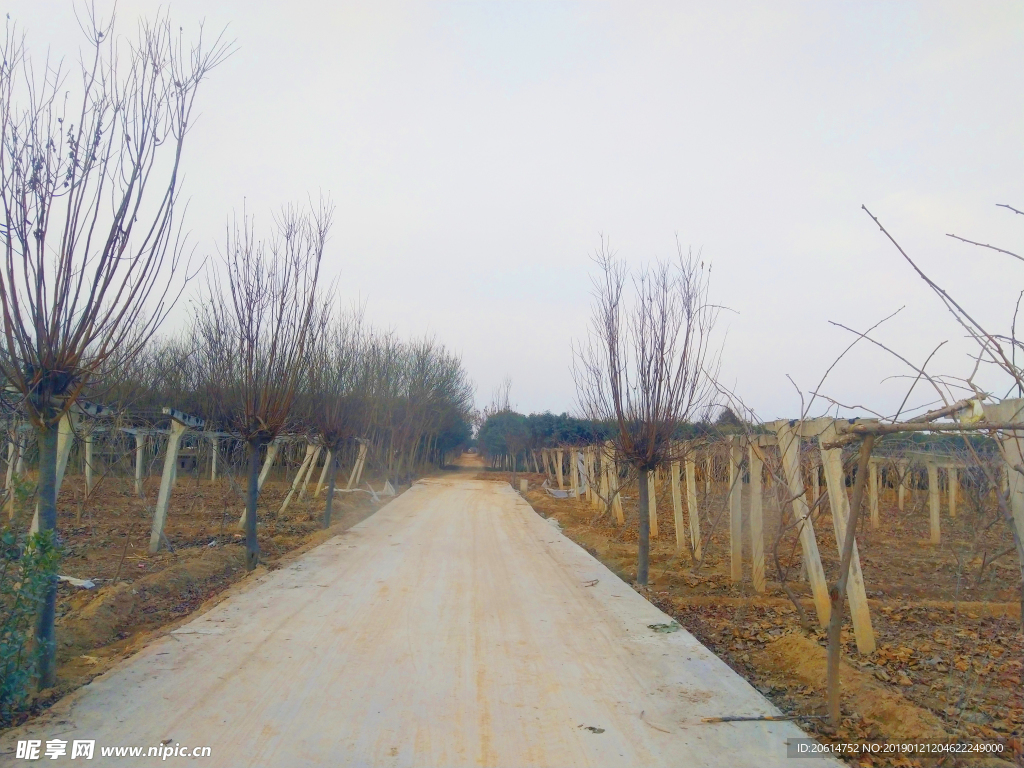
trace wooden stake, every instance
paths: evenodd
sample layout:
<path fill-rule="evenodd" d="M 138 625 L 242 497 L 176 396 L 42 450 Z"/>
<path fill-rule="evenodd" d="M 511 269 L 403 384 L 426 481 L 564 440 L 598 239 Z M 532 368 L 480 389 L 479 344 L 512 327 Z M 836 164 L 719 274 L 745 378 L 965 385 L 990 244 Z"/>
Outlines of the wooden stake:
<path fill-rule="evenodd" d="M 151 554 L 155 554 L 159 549 L 169 508 L 169 502 L 176 476 L 177 456 L 181 438 L 187 429 L 185 425 L 172 418 L 169 434 L 159 492 L 153 520 L 149 549 Z M 243 521 L 245 515 L 243 510 Z"/>
<path fill-rule="evenodd" d="M 803 559 L 803 565 L 806 569 L 807 579 L 810 585 L 820 626 L 826 626 L 830 616 L 830 603 L 826 581 L 809 512 L 799 459 L 799 447 L 800 439 L 795 429 L 786 422 L 775 422 L 775 430 L 779 439 L 779 448 L 792 501 L 794 519 L 798 522 Z"/>
<path fill-rule="evenodd" d="M 676 552 L 682 552 L 685 542 L 685 528 L 683 518 L 682 503 L 680 481 L 680 466 L 679 461 L 673 461 L 670 465 L 670 479 L 676 542 Z"/>
<path fill-rule="evenodd" d="M 735 583 L 742 581 L 742 479 L 740 475 L 740 466 L 742 459 L 742 454 L 737 437 L 733 436 L 729 438 L 729 479 L 728 502 L 730 514 L 730 580 Z"/>
<path fill-rule="evenodd" d="M 847 525 L 851 516 L 849 499 L 847 495 L 841 448 L 829 449 L 822 448 L 821 453 L 832 514 L 833 527 L 840 556 L 844 555 Z M 859 653 L 872 654 L 876 647 L 856 541 L 853 540 L 848 576 L 845 580 L 846 590 Z M 820 444 L 831 442 L 838 437 L 833 423 L 823 431 L 818 439 Z M 864 478 L 860 478 L 860 483 L 864 486 Z M 871 475 L 868 469 L 865 474 Z"/>
<path fill-rule="evenodd" d="M 855 537 L 856 527 L 865 487 L 865 476 L 876 436 L 869 434 L 865 438 L 861 446 L 858 459 L 858 473 L 855 481 L 852 505 L 847 501 L 849 511 L 845 521 L 843 543 L 841 550 L 839 577 L 835 585 L 829 592 L 831 613 L 828 629 L 827 662 L 827 701 L 829 716 L 834 727 L 840 724 L 840 686 L 841 636 L 843 605 L 843 593 L 851 573 L 851 566 L 855 556 L 856 541 Z M 846 499 L 844 483 L 842 496 Z"/>
<path fill-rule="evenodd" d="M 368 449 L 368 442 L 362 441 L 360 445 L 354 470 L 354 479 L 350 477 L 350 487 L 358 487 L 360 482 L 361 476 L 365 466 Z"/>
<path fill-rule="evenodd" d="M 695 472 L 695 460 L 688 457 L 685 462 L 685 469 L 687 489 L 687 501 L 690 527 L 691 545 L 692 551 L 696 560 L 700 560 L 702 550 L 699 517 L 697 503 Z"/>
<path fill-rule="evenodd" d="M 928 493 L 930 520 L 930 542 L 937 545 L 941 542 L 940 519 L 940 496 L 938 478 L 938 466 L 932 462 L 928 462 L 926 466 L 928 479 Z"/>
<path fill-rule="evenodd" d="M 579 497 L 579 491 L 578 476 L 576 462 L 576 453 L 574 449 L 568 452 L 567 460 L 569 473 L 570 487 L 573 496 L 577 498 Z"/>
<path fill-rule="evenodd" d="M 898 486 L 897 495 L 898 509 L 903 512 L 905 505 L 905 499 L 909 470 L 909 466 L 906 461 L 897 462 Z"/>
<path fill-rule="evenodd" d="M 812 483 L 812 495 L 810 500 L 812 504 L 819 498 L 821 493 L 820 486 L 819 467 L 813 457 L 810 462 L 810 472 Z"/>
<path fill-rule="evenodd" d="M 283 515 L 289 505 L 292 498 L 301 485 L 305 475 L 308 474 L 308 469 L 316 451 L 316 447 L 312 443 L 307 443 L 304 458 L 295 476 L 291 487 L 283 502 L 278 514 Z"/>
<path fill-rule="evenodd" d="M 258 488 L 261 489 L 275 461 L 283 441 L 275 440 L 268 445 L 264 464 L 258 479 Z"/>
<path fill-rule="evenodd" d="M 872 529 L 878 529 L 880 525 L 879 514 L 878 479 L 878 468 L 877 463 L 872 461 L 869 465 L 869 497 L 870 525 Z"/>
<path fill-rule="evenodd" d="M 136 431 L 135 436 L 136 447 L 135 468 L 135 485 L 136 495 L 143 498 L 143 484 L 145 461 L 145 450 L 147 438 L 145 434 Z"/>
<path fill-rule="evenodd" d="M 326 479 L 332 459 L 332 453 L 329 449 L 326 454 L 324 466 L 319 476 L 317 484 L 314 491 L 314 500 L 318 497 Z"/>
<path fill-rule="evenodd" d="M 610 461 L 609 454 L 606 448 L 602 447 L 601 452 L 601 479 L 600 494 L 601 498 L 605 500 L 602 504 L 606 504 L 609 498 L 610 488 L 610 476 L 609 463 Z"/>
<path fill-rule="evenodd" d="M 655 472 L 649 471 L 647 474 L 647 483 L 649 503 L 650 538 L 658 538 L 657 506 L 655 488 Z"/>
<path fill-rule="evenodd" d="M 78 420 L 73 418 L 70 413 L 66 413 L 61 419 L 58 428 L 56 477 L 55 482 L 55 491 L 57 498 L 59 496 L 71 449 L 74 443 L 74 430 Z M 39 532 L 39 505 L 37 501 L 30 529 L 30 535 Z"/>
<path fill-rule="evenodd" d="M 752 444 L 748 450 L 750 481 L 750 527 L 752 562 L 752 580 L 754 588 L 759 593 L 766 592 L 762 511 L 762 460 L 758 452 Z"/>
<path fill-rule="evenodd" d="M 211 444 L 211 482 L 215 482 L 217 480 L 218 468 L 218 463 L 220 447 L 220 438 L 215 435 L 211 435 L 209 439 Z"/>
<path fill-rule="evenodd" d="M 952 465 L 947 467 L 948 500 L 950 517 L 955 519 L 957 512 L 957 505 L 959 488 L 958 475 L 958 468 Z"/>
<path fill-rule="evenodd" d="M 84 469 L 85 479 L 85 497 L 87 498 L 91 495 L 94 485 L 94 473 L 93 458 L 94 454 L 93 447 L 93 434 L 91 429 L 84 435 L 85 455 L 85 465 Z"/>
<path fill-rule="evenodd" d="M 556 473 L 559 489 L 564 491 L 565 487 L 563 473 L 563 451 L 557 448 L 555 452 L 557 461 L 555 463 Z"/>
<path fill-rule="evenodd" d="M 610 440 L 606 444 L 606 451 L 609 458 L 609 475 L 611 487 L 613 513 L 619 526 L 624 525 L 624 514 L 619 491 L 619 471 L 617 463 L 614 458 L 613 445 Z"/>
<path fill-rule="evenodd" d="M 5 487 L 7 495 L 5 503 L 10 518 L 13 519 L 14 515 L 14 485 L 13 480 L 15 472 L 15 468 L 20 447 L 20 440 L 15 432 L 15 438 L 9 442 L 8 451 L 8 462 Z"/>
<path fill-rule="evenodd" d="M 310 462 L 300 488 L 299 497 L 299 501 L 302 501 L 305 497 L 313 474 L 318 463 L 319 458 L 323 450 L 322 446 L 317 445 L 312 458 Z"/>

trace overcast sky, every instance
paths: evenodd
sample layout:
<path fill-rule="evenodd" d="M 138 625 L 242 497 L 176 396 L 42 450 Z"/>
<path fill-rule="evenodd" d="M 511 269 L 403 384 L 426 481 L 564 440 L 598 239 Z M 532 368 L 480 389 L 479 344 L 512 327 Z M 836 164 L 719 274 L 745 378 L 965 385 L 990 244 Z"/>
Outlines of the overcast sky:
<path fill-rule="evenodd" d="M 598 3 L 365 3 L 178 0 L 169 6 L 175 24 L 227 31 L 238 47 L 200 94 L 202 117 L 185 149 L 187 225 L 200 252 L 214 252 L 228 214 L 243 204 L 265 222 L 280 204 L 328 192 L 339 209 L 326 258 L 344 299 L 364 298 L 370 320 L 406 335 L 430 333 L 461 353 L 484 406 L 501 378 L 512 376 L 512 400 L 523 412 L 574 409 L 570 343 L 587 332 L 593 254 L 602 232 L 632 265 L 673 255 L 677 238 L 713 263 L 712 296 L 733 311 L 723 315 L 724 377 L 765 419 L 797 415 L 801 405 L 787 374 L 806 392 L 851 338 L 828 320 L 864 329 L 904 305 L 878 336 L 918 363 L 945 338 L 934 370 L 964 373 L 969 367 L 958 328 L 860 208 L 865 203 L 925 268 L 996 329 L 1008 330 L 1024 273 L 1024 263 L 949 240 L 947 231 L 1022 252 L 1024 220 L 994 204 L 1024 205 L 1024 6 L 1020 2 Z M 905 368 L 886 354 L 866 348 L 852 352 L 834 371 L 824 391 L 841 401 L 892 411 L 903 397 Z M 70 1 L 19 0 L 5 4 L 34 52 L 76 55 L 82 42 Z M 121 33 L 162 5 L 155 0 L 123 0 L 118 4 Z"/>

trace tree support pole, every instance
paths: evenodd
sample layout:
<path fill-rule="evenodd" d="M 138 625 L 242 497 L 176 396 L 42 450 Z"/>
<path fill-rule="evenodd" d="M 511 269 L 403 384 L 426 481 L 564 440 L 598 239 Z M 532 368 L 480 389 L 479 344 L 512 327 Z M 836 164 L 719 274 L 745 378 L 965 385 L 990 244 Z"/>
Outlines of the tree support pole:
<path fill-rule="evenodd" d="M 137 496 L 143 497 L 143 476 L 145 461 L 146 435 L 137 431 L 134 436 L 136 445 L 135 448 L 135 491 Z"/>
<path fill-rule="evenodd" d="M 170 499 L 176 477 L 177 457 L 181 438 L 187 429 L 184 424 L 172 418 L 160 486 L 152 527 L 149 547 L 149 551 L 152 555 L 159 551 L 169 507 Z"/>
<path fill-rule="evenodd" d="M 304 475 L 308 473 L 308 467 L 315 453 L 315 446 L 307 442 L 306 451 L 303 460 L 295 476 L 291 487 L 279 510 L 279 514 L 283 514 L 289 505 L 292 498 L 302 482 Z"/>
<path fill-rule="evenodd" d="M 742 459 L 742 454 L 738 438 L 729 436 L 729 481 L 728 502 L 730 514 L 730 579 L 734 584 L 742 581 L 742 478 L 740 472 L 740 466 Z"/>
<path fill-rule="evenodd" d="M 842 578 L 850 608 L 852 621 L 859 653 L 872 654 L 876 646 L 856 540 L 846 542 L 846 537 L 856 530 L 846 523 L 848 519 L 856 519 L 853 512 L 847 495 L 841 448 L 829 449 L 822 448 L 821 452 L 832 513 L 833 526 L 840 555 L 848 560 Z M 863 466 L 859 465 L 855 488 L 859 486 L 862 499 L 869 470 L 866 461 Z M 829 443 L 837 437 L 834 423 L 819 436 L 819 444 Z M 846 549 L 850 549 L 850 556 L 846 558 Z M 869 457 L 873 442 L 868 445 Z M 831 609 L 835 610 L 834 600 Z"/>
<path fill-rule="evenodd" d="M 318 462 L 320 456 L 323 451 L 323 447 L 318 445 L 315 449 L 312 459 L 307 469 L 305 477 L 301 485 L 299 496 L 299 500 L 301 501 L 305 498 L 309 484 Z"/>
<path fill-rule="evenodd" d="M 685 461 L 685 470 L 687 489 L 687 502 L 689 517 L 691 548 L 695 561 L 700 561 L 702 550 L 696 488 L 695 469 L 695 460 L 688 457 Z"/>
<path fill-rule="evenodd" d="M 831 722 L 835 728 L 840 724 L 840 683 L 839 674 L 841 650 L 841 633 L 843 613 L 843 596 L 845 592 L 855 549 L 855 537 L 858 514 L 863 500 L 867 469 L 875 439 L 874 435 L 868 434 L 861 445 L 858 460 L 858 472 L 854 485 L 853 498 L 845 528 L 838 581 L 829 591 L 831 613 L 828 628 L 827 673 L 827 687 L 828 709 Z"/>
<path fill-rule="evenodd" d="M 748 454 L 750 481 L 749 524 L 751 541 L 752 563 L 752 582 L 755 589 L 758 593 L 766 592 L 762 510 L 762 487 L 761 483 L 763 463 L 759 452 L 752 443 L 748 450 Z"/>
<path fill-rule="evenodd" d="M 784 422 L 776 427 L 782 459 L 792 505 L 792 512 L 798 527 L 804 565 L 813 596 L 818 620 L 823 627 L 828 624 L 831 610 L 827 584 L 821 562 L 803 481 L 799 459 L 799 448 L 800 438 L 795 429 Z"/>
<path fill-rule="evenodd" d="M 674 461 L 670 463 L 670 475 L 671 493 L 675 531 L 676 547 L 676 552 L 681 552 L 684 547 L 686 534 L 683 519 L 681 490 L 680 483 L 680 461 Z"/>
<path fill-rule="evenodd" d="M 74 441 L 74 430 L 76 423 L 69 412 L 61 418 L 56 435 L 56 458 L 54 500 L 54 505 L 59 494 L 69 457 Z M 39 516 L 41 511 L 38 500 L 29 533 L 37 533 L 40 529 Z"/>

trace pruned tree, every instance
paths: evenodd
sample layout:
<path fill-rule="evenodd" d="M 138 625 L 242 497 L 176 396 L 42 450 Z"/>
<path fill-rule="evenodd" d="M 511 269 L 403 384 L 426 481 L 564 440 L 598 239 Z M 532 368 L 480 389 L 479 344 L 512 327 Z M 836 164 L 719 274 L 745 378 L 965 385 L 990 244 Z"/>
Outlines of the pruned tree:
<path fill-rule="evenodd" d="M 113 355 L 128 362 L 163 321 L 185 280 L 188 267 L 178 208 L 184 141 L 192 125 L 198 87 L 232 49 L 222 38 L 187 45 L 165 15 L 141 24 L 134 40 L 114 37 L 114 19 L 102 20 L 88 7 L 82 24 L 89 51 L 80 61 L 77 83 L 63 63 L 34 65 L 17 30 L 10 24 L 0 44 L 0 192 L 2 261 L 0 281 L 3 339 L 0 343 L 0 371 L 38 435 L 40 462 L 38 485 L 38 528 L 44 532 L 56 529 L 56 464 L 57 424 L 74 404 L 98 368 Z M 54 615 L 57 583 L 53 581 L 45 593 L 37 629 L 40 687 L 52 686 L 55 678 Z"/>
<path fill-rule="evenodd" d="M 720 309 L 708 299 L 709 268 L 693 252 L 685 253 L 678 244 L 676 261 L 660 261 L 633 274 L 603 241 L 594 259 L 599 269 L 594 279 L 594 299 L 589 340 L 574 348 L 573 373 L 577 389 L 579 406 L 585 418 L 597 421 L 612 420 L 616 426 L 612 437 L 615 453 L 639 476 L 639 533 L 637 583 L 647 585 L 650 537 L 647 473 L 680 457 L 681 445 L 675 440 L 678 428 L 694 414 L 704 410 L 715 394 L 714 384 L 718 370 L 719 351 L 713 344 L 712 334 Z M 624 294 L 630 279 L 635 292 L 630 302 Z"/>
<path fill-rule="evenodd" d="M 207 396 L 212 418 L 240 435 L 247 445 L 247 477 L 244 524 L 247 568 L 252 571 L 258 563 L 257 514 L 261 452 L 285 429 L 297 391 L 308 370 L 310 329 L 322 329 L 329 301 L 318 291 L 320 266 L 334 210 L 327 201 L 321 200 L 318 206 L 305 210 L 289 205 L 276 217 L 274 235 L 267 241 L 257 240 L 252 219 L 245 215 L 229 224 L 223 262 L 227 273 L 226 282 L 213 271 L 209 295 L 197 318 L 196 339 L 206 367 Z"/>
<path fill-rule="evenodd" d="M 366 331 L 364 326 L 362 306 L 341 315 L 313 339 L 308 389 L 305 394 L 309 408 L 308 418 L 313 430 L 329 458 L 327 494 L 323 518 L 323 528 L 330 528 L 337 474 L 344 445 L 360 436 L 365 429 L 368 415 L 367 386 Z"/>

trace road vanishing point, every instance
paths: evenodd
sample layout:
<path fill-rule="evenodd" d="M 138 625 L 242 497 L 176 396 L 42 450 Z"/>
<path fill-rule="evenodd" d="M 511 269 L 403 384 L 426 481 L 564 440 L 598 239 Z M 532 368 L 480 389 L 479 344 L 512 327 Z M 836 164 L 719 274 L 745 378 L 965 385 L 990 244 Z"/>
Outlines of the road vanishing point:
<path fill-rule="evenodd" d="M 778 715 L 776 708 L 685 630 L 664 632 L 673 621 L 538 514 L 508 484 L 473 479 L 457 473 L 421 481 L 367 519 L 279 569 L 253 579 L 209 611 L 164 636 L 0 740 L 0 764 L 30 765 L 15 758 L 16 739 L 60 739 L 68 742 L 68 754 L 46 765 L 359 766 L 724 766 L 728 768 L 790 766 L 786 740 L 808 738 L 791 722 L 704 723 L 706 717 Z M 101 746 L 210 746 L 209 758 L 102 758 Z M 74 739 L 96 740 L 93 760 L 69 759 Z M 804 759 L 798 768 L 838 764 L 830 760 Z"/>

